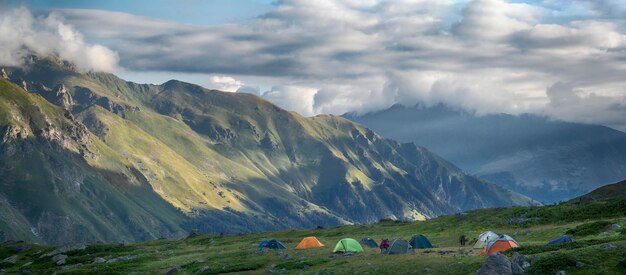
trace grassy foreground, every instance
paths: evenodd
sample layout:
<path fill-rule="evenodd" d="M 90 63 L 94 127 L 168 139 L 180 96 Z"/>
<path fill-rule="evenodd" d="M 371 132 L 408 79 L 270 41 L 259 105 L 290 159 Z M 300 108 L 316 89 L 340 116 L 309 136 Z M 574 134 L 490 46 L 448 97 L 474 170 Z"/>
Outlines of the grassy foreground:
<path fill-rule="evenodd" d="M 554 274 L 561 269 L 570 274 L 619 274 L 626 271 L 626 200 L 615 200 L 609 202 L 595 203 L 581 206 L 569 203 L 543 207 L 516 207 L 478 210 L 456 215 L 445 216 L 422 222 L 383 221 L 373 225 L 356 225 L 314 230 L 293 230 L 233 236 L 214 236 L 202 235 L 179 240 L 159 240 L 129 244 L 91 244 L 84 249 L 65 253 L 68 257 L 65 264 L 59 266 L 49 257 L 40 257 L 56 248 L 23 243 L 3 244 L 0 248 L 0 258 L 17 257 L 15 263 L 0 261 L 0 269 L 7 273 L 18 273 L 27 270 L 33 273 L 129 273 L 144 274 L 165 273 L 174 268 L 179 270 L 179 274 L 210 273 L 256 273 L 383 274 L 425 273 L 440 274 L 473 274 L 485 261 L 479 250 L 468 247 L 461 248 L 456 244 L 460 234 L 474 238 L 487 229 L 513 236 L 523 246 L 516 250 L 533 259 L 532 274 Z M 436 247 L 406 255 L 380 255 L 377 249 L 365 248 L 366 252 L 348 256 L 330 253 L 338 239 L 349 237 L 359 240 L 366 236 L 379 240 L 384 237 L 409 239 L 414 234 L 425 234 Z M 302 237 L 317 236 L 327 247 L 302 251 L 293 249 Z M 278 239 L 289 248 L 281 251 L 260 251 L 256 245 L 263 239 Z M 578 242 L 557 246 L 546 246 L 547 241 L 569 231 Z M 93 263 L 97 257 L 115 261 L 108 263 Z M 609 251 L 602 246 L 610 243 L 618 247 Z M 576 267 L 576 261 L 584 263 L 584 267 Z M 618 224 L 622 228 L 611 228 L 612 224 Z M 15 252 L 30 247 L 27 251 Z"/>

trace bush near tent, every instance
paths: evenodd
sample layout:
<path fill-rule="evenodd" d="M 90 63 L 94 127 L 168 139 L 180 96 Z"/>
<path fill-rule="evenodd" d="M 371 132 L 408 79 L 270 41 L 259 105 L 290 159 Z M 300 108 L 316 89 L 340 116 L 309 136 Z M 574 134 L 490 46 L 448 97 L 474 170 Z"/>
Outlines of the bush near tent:
<path fill-rule="evenodd" d="M 481 253 L 481 255 L 490 255 L 496 252 L 500 252 L 505 251 L 512 248 L 519 247 L 519 245 L 514 239 L 507 235 L 501 235 L 497 240 L 489 242 L 489 243 L 484 249 Z"/>
<path fill-rule="evenodd" d="M 412 251 L 411 249 L 408 241 L 399 239 L 395 239 L 390 242 L 390 247 L 382 253 L 392 255 L 395 254 L 407 254 Z"/>
<path fill-rule="evenodd" d="M 359 253 L 364 251 L 361 245 L 355 240 L 351 238 L 344 238 L 339 241 L 336 245 L 333 251 L 333 253 L 344 253 L 348 252 Z"/>
<path fill-rule="evenodd" d="M 324 244 L 319 241 L 316 237 L 312 236 L 308 237 L 306 237 L 302 239 L 300 243 L 296 246 L 296 249 L 308 249 L 315 248 L 324 247 Z"/>
<path fill-rule="evenodd" d="M 420 235 L 414 235 L 411 239 L 409 243 L 411 245 L 413 249 L 418 249 L 433 248 L 433 247 L 430 241 L 423 235 L 419 234 Z"/>
<path fill-rule="evenodd" d="M 261 242 L 258 247 L 260 248 L 277 249 L 286 249 L 286 247 L 279 241 L 275 240 L 271 240 L 269 241 L 265 240 Z"/>
<path fill-rule="evenodd" d="M 363 238 L 361 241 L 362 244 L 371 248 L 378 248 L 378 243 L 374 240 L 370 238 Z"/>
<path fill-rule="evenodd" d="M 482 248 L 486 247 L 489 242 L 497 240 L 500 236 L 494 232 L 492 231 L 487 231 L 482 233 L 481 233 L 478 238 L 478 239 L 474 245 L 473 248 Z"/>
<path fill-rule="evenodd" d="M 554 245 L 558 244 L 575 242 L 571 237 L 566 234 L 562 236 L 555 239 L 549 241 L 548 244 L 550 245 Z"/>

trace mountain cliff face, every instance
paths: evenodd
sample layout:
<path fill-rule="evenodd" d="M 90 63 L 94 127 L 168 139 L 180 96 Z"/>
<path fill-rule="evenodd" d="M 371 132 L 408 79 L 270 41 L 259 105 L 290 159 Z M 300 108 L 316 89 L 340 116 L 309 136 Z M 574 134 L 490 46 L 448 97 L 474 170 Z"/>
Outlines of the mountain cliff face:
<path fill-rule="evenodd" d="M 388 137 L 405 142 L 416 142 L 449 160 L 466 171 L 494 183 L 544 202 L 555 202 L 569 199 L 588 192 L 604 184 L 621 180 L 626 178 L 626 134 L 604 126 L 552 121 L 545 118 L 532 115 L 511 116 L 506 114 L 478 116 L 440 105 L 432 107 L 410 107 L 394 106 L 390 109 L 361 116 L 345 115 L 350 119 L 363 124 Z"/>
<path fill-rule="evenodd" d="M 2 160 L 0 170 L 1 239 L 20 238 L 55 243 L 74 241 L 129 241 L 181 235 L 192 229 L 208 232 L 246 232 L 296 227 L 310 227 L 373 222 L 382 218 L 421 219 L 476 208 L 535 203 L 528 198 L 465 174 L 447 161 L 412 143 L 403 144 L 387 139 L 360 125 L 339 117 L 329 116 L 304 117 L 284 110 L 256 96 L 213 91 L 178 81 L 170 81 L 160 85 L 142 85 L 124 81 L 111 74 L 76 72 L 71 64 L 52 58 L 34 58 L 25 68 L 5 68 L 6 79 L 0 79 L 0 128 Z"/>

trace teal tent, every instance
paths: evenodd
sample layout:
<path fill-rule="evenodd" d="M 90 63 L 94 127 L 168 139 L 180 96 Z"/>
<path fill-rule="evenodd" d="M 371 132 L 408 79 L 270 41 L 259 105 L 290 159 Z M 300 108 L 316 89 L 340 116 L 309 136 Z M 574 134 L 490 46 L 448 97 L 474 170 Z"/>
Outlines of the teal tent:
<path fill-rule="evenodd" d="M 433 247 L 429 240 L 423 235 L 419 234 L 412 237 L 410 241 L 410 245 L 411 245 L 413 249 L 418 249 L 431 248 Z"/>
<path fill-rule="evenodd" d="M 387 254 L 391 254 L 389 255 L 398 254 L 407 254 L 412 251 L 411 250 L 409 244 L 410 243 L 405 240 L 397 239 L 395 239 L 390 242 L 390 247 L 382 253 Z"/>
<path fill-rule="evenodd" d="M 371 248 L 378 248 L 378 245 L 375 240 L 374 240 L 370 238 L 363 238 L 361 241 L 362 244 Z"/>
<path fill-rule="evenodd" d="M 259 244 L 259 248 L 279 249 L 286 249 L 286 248 L 280 241 L 274 240 L 269 240 L 271 241 L 264 240 Z"/>

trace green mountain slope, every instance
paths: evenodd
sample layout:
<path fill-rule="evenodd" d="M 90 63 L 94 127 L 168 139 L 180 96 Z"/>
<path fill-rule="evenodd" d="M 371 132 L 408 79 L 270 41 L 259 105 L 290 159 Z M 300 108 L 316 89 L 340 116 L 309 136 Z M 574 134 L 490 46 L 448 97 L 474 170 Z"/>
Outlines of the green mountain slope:
<path fill-rule="evenodd" d="M 160 85 L 142 85 L 124 81 L 111 74 L 76 72 L 70 64 L 53 58 L 33 58 L 28 68 L 6 68 L 10 81 L 22 85 L 29 93 L 3 80 L 3 104 L 17 107 L 1 113 L 0 120 L 7 120 L 3 135 L 25 125 L 17 117 L 45 117 L 57 126 L 54 135 L 46 133 L 46 122 L 30 136 L 37 141 L 56 136 L 62 146 L 55 151 L 42 144 L 35 151 L 21 148 L 31 140 L 27 138 L 13 139 L 1 146 L 14 148 L 11 161 L 23 160 L 18 166 L 37 171 L 38 177 L 23 177 L 23 172 L 3 163 L 1 170 L 3 178 L 21 179 L 21 185 L 14 184 L 0 192 L 9 206 L 20 205 L 7 212 L 21 215 L 24 222 L 8 228 L 5 232 L 23 232 L 37 223 L 55 228 L 65 218 L 80 214 L 71 225 L 82 230 L 81 238 L 89 240 L 135 240 L 178 234 L 193 229 L 209 232 L 247 232 L 285 228 L 325 226 L 349 223 L 369 223 L 384 218 L 417 220 L 475 208 L 535 203 L 530 199 L 467 175 L 446 161 L 415 144 L 402 144 L 383 138 L 367 128 L 342 118 L 331 116 L 304 117 L 284 110 L 256 96 L 213 91 L 178 81 L 170 81 Z M 56 233 L 32 231 L 30 237 L 46 242 L 80 241 L 75 229 Z M 73 192 L 42 192 L 60 186 Z M 57 211 L 50 219 L 45 213 L 50 209 Z M 28 109 L 33 101 L 44 107 Z M 66 168 L 49 167 L 57 163 Z M 17 102 L 14 98 L 30 99 Z M 133 223 L 144 219 L 140 226 Z"/>
<path fill-rule="evenodd" d="M 606 185 L 602 187 L 596 189 L 589 193 L 574 199 L 570 200 L 569 203 L 580 203 L 584 204 L 594 202 L 608 201 L 613 200 L 626 199 L 626 180 L 617 183 Z"/>

